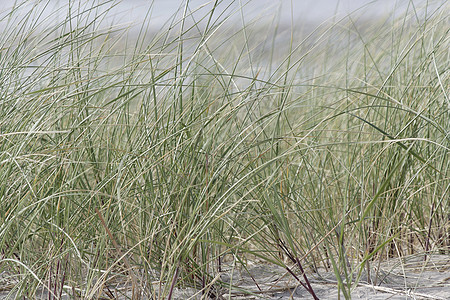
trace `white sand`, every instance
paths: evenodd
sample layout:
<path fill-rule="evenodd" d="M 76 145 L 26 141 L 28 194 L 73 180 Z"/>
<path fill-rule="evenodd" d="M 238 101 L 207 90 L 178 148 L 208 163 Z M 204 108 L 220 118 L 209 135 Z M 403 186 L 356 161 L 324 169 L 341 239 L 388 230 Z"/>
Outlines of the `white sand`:
<path fill-rule="evenodd" d="M 358 285 L 354 286 L 351 292 L 351 299 L 450 299 L 450 255 L 431 255 L 425 262 L 423 255 L 419 256 L 400 259 L 392 259 L 381 264 L 378 274 L 378 282 L 369 282 L 366 276 L 362 276 Z M 246 294 L 237 289 L 217 291 L 220 299 L 277 299 L 281 300 L 288 299 L 313 299 L 306 289 L 301 286 L 286 270 L 280 267 L 266 264 L 255 264 L 249 266 L 248 271 L 242 270 L 229 270 L 219 275 L 221 280 L 232 284 L 244 290 L 254 292 L 253 296 Z M 338 299 L 338 287 L 336 279 L 332 272 L 321 272 L 321 276 L 314 274 L 308 275 L 312 287 L 319 299 Z M 201 291 L 190 288 L 181 289 L 177 288 L 174 292 L 173 299 L 201 299 Z M 15 293 L 8 294 L 14 285 L 9 281 L 5 280 L 5 274 L 3 274 L 3 281 L 0 273 L 0 299 L 14 299 Z M 48 299 L 47 293 L 42 291 L 37 299 Z M 371 276 L 374 280 L 376 271 L 373 269 Z M 67 295 L 61 299 L 71 299 Z M 344 299 L 342 292 L 340 299 Z M 126 299 L 124 296 L 118 299 Z M 303 284 L 305 279 L 301 278 Z M 131 295 L 128 291 L 127 295 Z"/>

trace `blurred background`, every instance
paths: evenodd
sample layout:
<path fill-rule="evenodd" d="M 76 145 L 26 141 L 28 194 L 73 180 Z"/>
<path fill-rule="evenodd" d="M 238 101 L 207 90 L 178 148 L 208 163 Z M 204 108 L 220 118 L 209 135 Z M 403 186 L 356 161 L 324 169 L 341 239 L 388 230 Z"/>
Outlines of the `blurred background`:
<path fill-rule="evenodd" d="M 105 10 L 112 5 L 114 9 L 108 14 L 113 24 L 128 24 L 133 27 L 139 27 L 148 16 L 151 26 L 160 27 L 174 16 L 181 16 L 188 1 L 187 14 L 194 18 L 200 18 L 205 15 L 216 2 L 220 3 L 216 12 L 218 15 L 225 12 L 224 16 L 229 17 L 237 22 L 257 20 L 262 21 L 276 21 L 280 26 L 303 25 L 316 26 L 327 21 L 335 21 L 351 14 L 358 19 L 368 20 L 385 16 L 394 10 L 396 14 L 401 14 L 406 10 L 414 10 L 425 5 L 431 1 L 424 0 L 323 0 L 216 0 L 209 1 L 205 0 L 125 0 L 119 1 L 115 0 L 109 1 L 79 0 L 81 1 L 71 1 L 71 5 L 83 7 L 99 5 L 99 10 Z M 49 14 L 53 11 L 59 11 L 58 15 L 63 18 L 67 15 L 61 11 L 67 9 L 69 1 L 65 0 L 25 1 L 0 0 L 0 11 L 2 16 L 14 5 L 23 5 L 27 6 L 42 5 L 47 7 L 45 11 Z M 436 5 L 442 4 L 442 1 L 434 1 Z"/>

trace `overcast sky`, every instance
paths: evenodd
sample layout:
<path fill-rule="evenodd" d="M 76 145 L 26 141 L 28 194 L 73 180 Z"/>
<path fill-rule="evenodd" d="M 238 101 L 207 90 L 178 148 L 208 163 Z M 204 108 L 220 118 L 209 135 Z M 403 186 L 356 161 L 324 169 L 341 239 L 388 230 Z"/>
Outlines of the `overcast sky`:
<path fill-rule="evenodd" d="M 228 13 L 234 13 L 235 20 L 240 21 L 241 13 L 239 9 L 241 6 L 245 22 L 251 21 L 256 18 L 265 19 L 278 15 L 282 24 L 290 24 L 292 19 L 295 24 L 304 23 L 318 24 L 336 15 L 338 19 L 352 13 L 356 16 L 361 16 L 369 18 L 383 16 L 395 9 L 396 13 L 402 13 L 408 6 L 410 10 L 412 5 L 418 7 L 424 6 L 428 1 L 423 0 L 303 0 L 222 0 L 217 12 L 228 6 Z M 157 26 L 161 25 L 166 21 L 187 1 L 185 0 L 121 0 L 110 14 L 114 16 L 114 22 L 127 24 L 134 23 L 139 26 L 149 9 L 153 5 L 151 23 Z M 211 8 L 215 0 L 189 0 L 189 8 L 193 10 L 197 9 L 196 18 L 206 14 Z M 49 0 L 51 5 L 46 8 L 49 15 L 57 6 L 66 6 L 69 0 Z M 4 11 L 16 1 L 10 0 L 0 0 L 0 11 Z M 443 4 L 446 0 L 432 0 L 436 5 Z M 96 0 L 80 0 L 80 2 L 88 2 L 92 3 Z M 35 0 L 25 0 L 28 4 L 36 2 Z M 58 14 L 62 19 L 66 14 L 59 12 Z M 70 0 L 73 4 L 78 0 Z M 108 2 L 99 0 L 95 2 Z"/>
<path fill-rule="evenodd" d="M 221 6 L 224 7 L 233 2 L 232 8 L 236 9 L 243 5 L 244 18 L 252 19 L 256 17 L 272 15 L 279 12 L 281 21 L 289 23 L 292 15 L 294 22 L 310 22 L 319 23 L 332 17 L 336 14 L 341 17 L 358 10 L 358 14 L 362 14 L 367 17 L 375 17 L 386 14 L 396 8 L 396 11 L 403 11 L 406 7 L 412 3 L 416 6 L 422 6 L 428 1 L 424 0 L 375 0 L 274 0 L 234 0 L 223 0 Z M 186 2 L 181 0 L 155 0 L 153 14 L 154 20 L 165 20 L 176 11 L 179 6 Z M 135 20 L 142 18 L 150 1 L 146 0 L 125 0 L 118 6 L 118 10 L 131 10 L 128 16 Z M 206 5 L 205 10 L 215 1 L 201 0 L 189 0 L 191 9 L 197 8 L 204 4 Z"/>

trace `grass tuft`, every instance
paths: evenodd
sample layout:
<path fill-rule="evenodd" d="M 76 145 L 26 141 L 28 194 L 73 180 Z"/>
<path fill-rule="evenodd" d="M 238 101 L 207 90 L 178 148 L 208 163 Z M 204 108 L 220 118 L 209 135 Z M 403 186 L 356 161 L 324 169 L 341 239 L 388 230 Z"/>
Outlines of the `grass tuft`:
<path fill-rule="evenodd" d="M 323 24 L 307 35 L 298 27 L 288 28 L 268 22 L 246 21 L 241 8 L 214 1 L 197 10 L 187 1 L 159 31 L 152 31 L 145 23 L 138 32 L 112 23 L 113 1 L 70 4 L 50 14 L 51 1 L 22 2 L 0 15 L 0 271 L 11 277 L 10 295 L 58 299 L 65 294 L 74 299 L 113 298 L 125 291 L 117 286 L 125 283 L 131 298 L 171 299 L 176 287 L 194 287 L 204 299 L 231 293 L 236 287 L 220 280 L 220 274 L 231 266 L 247 270 L 249 262 L 264 262 L 284 267 L 313 297 L 317 297 L 308 279 L 311 273 L 333 272 L 346 299 L 364 274 L 374 283 L 379 279 L 376 265 L 386 259 L 411 255 L 450 254 L 449 171 L 450 133 L 448 4 L 443 1 L 419 8 L 410 5 L 404 13 L 377 21 L 363 21 L 355 13 L 331 24 Z"/>

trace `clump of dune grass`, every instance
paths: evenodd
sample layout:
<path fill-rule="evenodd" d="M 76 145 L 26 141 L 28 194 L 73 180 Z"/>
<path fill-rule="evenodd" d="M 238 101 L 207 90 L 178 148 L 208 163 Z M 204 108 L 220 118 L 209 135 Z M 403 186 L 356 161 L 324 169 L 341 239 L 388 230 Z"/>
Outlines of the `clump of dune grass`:
<path fill-rule="evenodd" d="M 195 287 L 205 299 L 232 292 L 233 287 L 221 281 L 219 276 L 227 264 L 245 268 L 249 260 L 281 265 L 314 296 L 307 275 L 332 270 L 345 298 L 364 273 L 375 283 L 378 277 L 372 266 L 388 258 L 450 251 L 449 196 L 450 102 L 449 97 L 448 4 L 436 2 L 434 6 L 415 7 L 411 4 L 402 15 L 377 21 L 361 21 L 354 15 L 322 25 L 308 35 L 296 28 L 282 28 L 274 22 L 230 22 L 240 11 L 233 6 L 225 7 L 219 1 L 206 4 L 209 10 L 196 11 L 187 1 L 159 32 L 144 25 L 136 32 L 117 26 L 108 19 L 113 3 L 73 4 L 49 15 L 46 1 L 19 5 L 1 15 L 0 54 L 0 220 L 0 271 L 8 276 L 10 296 L 38 297 L 43 291 L 55 300 L 65 293 L 74 299 L 91 299 L 128 293 L 134 298 L 171 298 L 175 287 Z"/>

